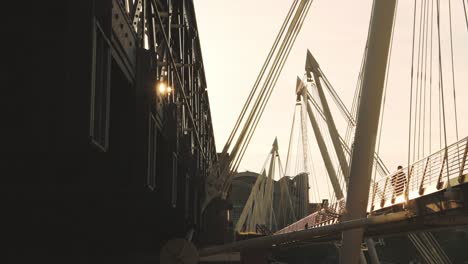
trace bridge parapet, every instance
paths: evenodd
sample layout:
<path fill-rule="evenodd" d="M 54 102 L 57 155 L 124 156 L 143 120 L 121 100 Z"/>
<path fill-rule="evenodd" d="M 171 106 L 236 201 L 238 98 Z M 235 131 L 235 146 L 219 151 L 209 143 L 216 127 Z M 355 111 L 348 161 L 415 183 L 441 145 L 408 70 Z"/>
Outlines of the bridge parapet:
<path fill-rule="evenodd" d="M 454 186 L 468 182 L 468 165 L 467 161 L 468 145 L 468 137 L 467 137 L 449 146 L 434 153 L 429 156 L 414 163 L 409 167 L 404 168 L 380 179 L 371 185 L 371 190 L 369 196 L 369 200 L 368 211 L 371 212 L 405 202 L 426 195 L 440 191 L 450 186 Z"/>
<path fill-rule="evenodd" d="M 453 187 L 468 182 L 468 137 L 434 153 L 427 157 L 416 162 L 409 167 L 404 168 L 386 176 L 371 184 L 371 189 L 369 195 L 368 213 L 403 203 L 408 200 L 412 200 L 427 195 L 446 189 L 449 185 Z M 275 234 L 287 233 L 327 225 L 335 224 L 340 221 L 340 216 L 344 213 L 345 205 L 345 199 L 341 199 L 326 208 L 322 208 L 315 212 L 276 232 Z"/>
<path fill-rule="evenodd" d="M 337 223 L 340 221 L 340 217 L 343 213 L 345 208 L 345 199 L 343 198 L 328 206 L 320 208 L 315 212 L 286 227 L 276 232 L 275 234 L 289 233 L 290 232 L 296 231 L 313 228 Z"/>

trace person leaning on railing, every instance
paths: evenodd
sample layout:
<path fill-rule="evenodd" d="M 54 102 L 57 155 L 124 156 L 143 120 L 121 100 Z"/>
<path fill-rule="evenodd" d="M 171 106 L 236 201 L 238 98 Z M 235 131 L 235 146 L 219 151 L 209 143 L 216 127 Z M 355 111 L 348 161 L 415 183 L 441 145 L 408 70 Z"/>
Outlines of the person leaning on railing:
<path fill-rule="evenodd" d="M 395 196 L 399 196 L 399 195 L 403 194 L 404 189 L 406 184 L 406 176 L 404 172 L 403 173 L 403 168 L 401 165 L 396 168 L 398 169 L 396 173 L 392 176 L 391 181 L 393 187 L 395 192 Z"/>

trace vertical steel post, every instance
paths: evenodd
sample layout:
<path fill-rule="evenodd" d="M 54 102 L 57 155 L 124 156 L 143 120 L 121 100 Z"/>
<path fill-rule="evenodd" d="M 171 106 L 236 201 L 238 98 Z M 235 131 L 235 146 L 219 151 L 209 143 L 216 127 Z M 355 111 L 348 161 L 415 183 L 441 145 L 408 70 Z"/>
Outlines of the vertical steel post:
<path fill-rule="evenodd" d="M 273 180 L 275 168 L 275 159 L 277 155 L 278 151 L 278 147 L 277 138 L 275 138 L 271 152 L 271 157 L 270 164 L 266 186 L 266 190 L 264 195 L 265 199 L 265 203 L 261 205 L 264 210 L 264 215 L 261 217 L 263 217 L 265 226 L 269 226 L 269 227 L 271 231 L 272 208 L 271 206 L 272 198 L 271 194 L 274 192 Z"/>
<path fill-rule="evenodd" d="M 300 218 L 304 217 L 309 214 L 307 212 L 308 206 L 308 200 L 303 199 L 308 192 L 308 177 L 307 173 L 309 173 L 308 164 L 309 161 L 308 156 L 308 150 L 309 152 L 308 146 L 307 123 L 306 119 L 307 113 L 306 105 L 308 101 L 307 96 L 308 98 L 307 90 L 301 79 L 297 78 L 297 88 L 302 87 L 303 104 L 301 108 L 301 129 L 302 143 L 303 151 L 304 169 L 307 176 L 305 176 L 307 179 L 299 178 L 300 185 L 302 189 L 300 193 L 300 200 L 302 204 L 300 206 L 301 213 L 299 216 Z"/>
<path fill-rule="evenodd" d="M 370 180 L 372 173 L 373 157 L 375 149 L 376 137 L 378 127 L 386 69 L 392 32 L 396 4 L 396 0 L 375 0 L 373 6 L 368 42 L 367 59 L 364 70 L 362 93 L 358 111 L 357 123 L 353 150 L 351 159 L 349 185 L 346 203 L 346 208 L 345 221 L 366 217 L 366 211 L 369 195 Z M 343 232 L 342 243 L 342 250 L 340 256 L 340 263 L 354 264 L 358 263 L 360 255 L 360 247 L 363 237 L 363 228 L 358 228 Z"/>
<path fill-rule="evenodd" d="M 458 181 L 459 183 L 463 183 L 464 181 L 465 175 L 463 174 L 465 165 L 466 163 L 468 152 L 468 138 L 467 138 L 464 152 L 461 167 L 460 165 L 460 169 Z"/>
<path fill-rule="evenodd" d="M 422 177 L 419 188 L 419 194 L 421 195 L 423 194 L 425 189 L 424 187 L 424 183 L 428 167 L 430 162 L 430 157 L 432 156 L 429 156 L 426 161 Z M 409 181 L 407 184 L 409 188 Z M 405 198 L 406 200 L 406 197 Z"/>
<path fill-rule="evenodd" d="M 389 177 L 387 177 L 385 181 L 384 189 L 383 190 L 381 200 L 380 207 L 382 208 L 384 206 L 386 199 L 386 191 L 388 183 Z"/>
<path fill-rule="evenodd" d="M 446 149 L 448 148 L 445 148 L 444 156 L 443 159 L 439 175 L 438 177 L 437 186 L 436 186 L 439 191 L 443 186 L 443 184 L 442 177 L 444 168 L 448 160 L 447 150 Z"/>
<path fill-rule="evenodd" d="M 373 239 L 374 238 L 366 238 L 365 241 L 367 246 L 370 259 L 371 264 L 380 264 L 380 261 L 379 261 L 377 252 L 375 248 L 375 243 Z"/>
<path fill-rule="evenodd" d="M 376 193 L 378 189 L 378 182 L 374 182 L 373 187 L 372 197 L 371 202 L 371 206 L 370 211 L 372 212 L 374 208 L 374 205 Z"/>

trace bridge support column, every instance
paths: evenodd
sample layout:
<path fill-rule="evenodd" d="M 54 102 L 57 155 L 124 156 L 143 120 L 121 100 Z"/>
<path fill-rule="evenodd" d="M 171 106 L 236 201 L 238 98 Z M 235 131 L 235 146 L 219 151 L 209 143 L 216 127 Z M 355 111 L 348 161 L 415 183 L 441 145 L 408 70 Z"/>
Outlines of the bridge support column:
<path fill-rule="evenodd" d="M 365 241 L 367 246 L 371 264 L 380 264 L 380 261 L 379 261 L 377 252 L 375 248 L 375 244 L 373 238 L 366 238 Z"/>
<path fill-rule="evenodd" d="M 356 132 L 355 134 L 354 147 L 351 159 L 349 184 L 346 205 L 345 221 L 366 217 L 371 175 L 372 175 L 373 158 L 380 113 L 385 76 L 394 17 L 395 12 L 396 0 L 375 0 L 373 6 L 371 22 L 368 38 L 368 48 L 366 54 L 366 62 L 364 70 L 362 93 L 358 111 Z M 342 251 L 340 255 L 340 263 L 347 263 L 358 264 L 360 256 L 360 247 L 363 237 L 363 228 L 358 228 L 343 232 L 342 243 Z"/>

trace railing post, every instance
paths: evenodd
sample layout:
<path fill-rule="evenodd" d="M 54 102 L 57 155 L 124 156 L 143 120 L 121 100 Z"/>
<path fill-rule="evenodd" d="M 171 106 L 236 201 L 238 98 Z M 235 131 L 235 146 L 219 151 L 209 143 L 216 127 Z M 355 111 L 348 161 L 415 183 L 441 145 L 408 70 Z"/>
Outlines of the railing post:
<path fill-rule="evenodd" d="M 467 157 L 468 153 L 468 138 L 466 138 L 466 141 L 465 148 L 463 156 L 462 165 L 461 164 L 458 180 L 459 183 L 463 183 L 464 181 L 465 175 L 463 173 L 466 162 Z"/>
<path fill-rule="evenodd" d="M 406 181 L 405 192 L 405 202 L 408 202 L 409 198 L 409 192 L 411 177 L 413 172 L 414 164 L 410 166 L 412 167 L 410 168 L 408 168 L 408 172 Z"/>
<path fill-rule="evenodd" d="M 437 189 L 441 189 L 442 187 L 443 181 L 441 181 L 442 179 L 443 170 L 447 159 L 448 158 L 447 155 L 447 151 L 444 151 L 444 156 L 440 171 L 438 178 L 437 185 Z"/>
<path fill-rule="evenodd" d="M 385 203 L 385 199 L 386 191 L 388 182 L 388 178 L 390 177 L 387 177 L 385 181 L 384 189 L 383 190 L 382 197 L 380 205 L 380 207 L 383 207 Z"/>
<path fill-rule="evenodd" d="M 430 160 L 430 156 L 429 156 L 426 161 L 425 167 L 423 173 L 421 181 L 419 188 L 419 193 L 421 196 L 424 192 L 425 188 L 423 187 L 426 174 L 428 166 Z"/>
<path fill-rule="evenodd" d="M 371 202 L 371 206 L 370 211 L 372 212 L 374 208 L 374 203 L 377 190 L 378 186 L 378 182 L 374 182 L 373 194 L 372 195 Z"/>
<path fill-rule="evenodd" d="M 398 172 L 397 174 L 393 174 L 391 179 L 392 187 L 393 187 L 391 199 L 391 200 L 392 205 L 395 201 L 396 196 L 396 192 L 398 181 Z M 394 179 L 394 183 L 393 181 Z"/>

